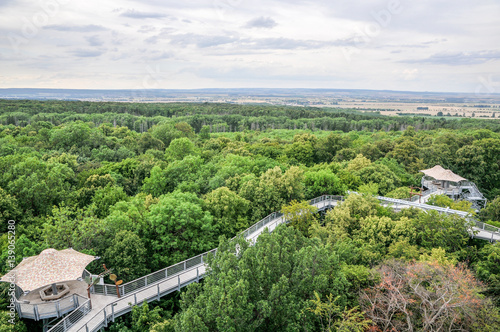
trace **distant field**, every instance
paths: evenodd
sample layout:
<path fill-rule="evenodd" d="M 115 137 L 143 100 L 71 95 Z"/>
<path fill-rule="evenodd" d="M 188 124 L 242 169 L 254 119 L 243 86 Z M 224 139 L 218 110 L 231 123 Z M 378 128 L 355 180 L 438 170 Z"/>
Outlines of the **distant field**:
<path fill-rule="evenodd" d="M 444 114 L 441 116 L 456 117 L 465 117 L 488 118 L 492 119 L 500 117 L 500 105 L 496 104 L 484 104 L 490 107 L 477 107 L 471 104 L 434 103 L 389 102 L 365 101 L 355 101 L 345 101 L 339 102 L 337 106 L 331 106 L 329 107 L 348 108 L 361 110 L 380 111 L 382 115 L 396 116 L 400 113 L 408 113 L 431 116 L 437 116 L 440 111 Z M 417 109 L 422 108 L 428 108 L 428 110 Z"/>

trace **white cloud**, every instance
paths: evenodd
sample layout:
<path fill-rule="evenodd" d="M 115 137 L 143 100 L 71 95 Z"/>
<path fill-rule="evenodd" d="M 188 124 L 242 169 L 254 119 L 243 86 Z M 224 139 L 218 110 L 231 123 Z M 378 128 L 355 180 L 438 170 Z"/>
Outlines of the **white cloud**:
<path fill-rule="evenodd" d="M 160 68 L 164 76 L 160 88 L 248 87 L 360 88 L 437 91 L 441 89 L 474 92 L 478 77 L 487 73 L 499 76 L 500 49 L 496 40 L 500 26 L 496 13 L 500 12 L 500 2 L 493 0 L 479 0 L 474 2 L 458 0 L 452 6 L 444 0 L 401 1 L 394 9 L 390 0 L 353 1 L 305 0 L 198 0 L 188 1 L 160 0 L 130 0 L 125 8 L 122 1 L 114 0 L 105 1 L 89 0 L 83 2 L 66 2 L 51 12 L 44 8 L 44 0 L 35 7 L 24 1 L 5 1 L 1 3 L 3 19 L 0 23 L 0 62 L 2 73 L 0 87 L 109 88 L 134 88 L 149 74 L 147 68 Z"/>
<path fill-rule="evenodd" d="M 277 26 L 278 24 L 271 18 L 262 16 L 251 20 L 246 23 L 244 27 L 247 28 L 258 28 L 271 29 Z"/>

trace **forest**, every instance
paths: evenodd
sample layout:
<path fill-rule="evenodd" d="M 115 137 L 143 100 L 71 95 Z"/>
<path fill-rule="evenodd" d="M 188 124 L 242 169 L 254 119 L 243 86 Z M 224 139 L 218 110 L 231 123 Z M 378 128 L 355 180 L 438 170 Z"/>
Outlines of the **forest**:
<path fill-rule="evenodd" d="M 375 195 L 404 199 L 410 198 L 410 186 L 420 186 L 421 170 L 440 165 L 474 182 L 488 199 L 487 207 L 477 212 L 465 201 L 455 202 L 445 196 L 433 196 L 430 204 L 466 211 L 486 223 L 500 227 L 500 120 L 426 118 L 405 116 L 390 117 L 347 110 L 255 105 L 156 103 L 117 103 L 66 101 L 0 100 L 0 254 L 4 263 L 8 258 L 7 220 L 16 221 L 16 263 L 47 248 L 76 250 L 101 257 L 86 268 L 100 274 L 103 262 L 126 282 L 218 247 L 217 255 L 207 261 L 210 271 L 202 281 L 155 302 L 134 307 L 131 314 L 118 318 L 108 331 L 500 331 L 500 244 L 470 238 L 471 222 L 461 217 L 411 208 L 398 212 L 380 205 Z M 276 210 L 290 216 L 291 224 L 279 226 L 274 232 L 262 234 L 253 246 L 235 235 Z M 0 331 L 41 331 L 41 323 L 23 319 L 14 325 L 7 323 L 7 285 L 1 283 Z M 322 195 L 343 195 L 346 201 L 325 213 L 319 213 L 306 201 Z M 0 274 L 6 273 L 7 265 L 1 264 Z"/>

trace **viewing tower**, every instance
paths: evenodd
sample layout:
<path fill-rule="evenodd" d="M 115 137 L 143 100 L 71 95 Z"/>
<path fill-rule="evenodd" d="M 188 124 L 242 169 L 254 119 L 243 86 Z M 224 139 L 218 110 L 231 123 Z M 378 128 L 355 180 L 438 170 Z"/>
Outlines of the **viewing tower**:
<path fill-rule="evenodd" d="M 444 169 L 441 165 L 437 165 L 432 168 L 419 171 L 424 173 L 421 183 L 423 189 L 422 196 L 422 202 L 425 203 L 430 198 L 431 194 L 441 195 L 445 195 L 454 200 L 465 200 L 471 202 L 473 209 L 478 210 L 485 207 L 487 200 L 472 181 L 470 181 L 454 173 L 450 170 Z"/>

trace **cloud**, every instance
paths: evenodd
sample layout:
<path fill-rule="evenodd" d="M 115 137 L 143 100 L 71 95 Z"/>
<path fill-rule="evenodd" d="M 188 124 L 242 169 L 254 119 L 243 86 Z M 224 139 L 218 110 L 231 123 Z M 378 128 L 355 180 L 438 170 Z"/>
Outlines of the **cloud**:
<path fill-rule="evenodd" d="M 278 49 L 285 50 L 308 49 L 317 49 L 329 47 L 333 46 L 350 45 L 351 43 L 345 40 L 329 41 L 307 40 L 285 38 L 272 38 L 250 39 L 244 41 L 244 44 L 249 47 L 256 49 Z"/>
<path fill-rule="evenodd" d="M 403 74 L 404 81 L 405 80 L 414 80 L 417 76 L 419 72 L 418 69 L 414 68 L 415 69 L 405 69 L 402 74 Z"/>
<path fill-rule="evenodd" d="M 2 0 L 0 3 L 0 7 L 6 7 L 11 4 L 16 2 L 13 0 Z"/>
<path fill-rule="evenodd" d="M 81 58 L 95 57 L 99 57 L 101 55 L 105 53 L 105 51 L 103 50 L 83 49 L 77 49 L 70 52 L 73 56 Z"/>
<path fill-rule="evenodd" d="M 199 48 L 205 48 L 223 45 L 227 44 L 231 44 L 240 41 L 239 37 L 235 35 L 214 35 L 216 36 L 193 34 L 176 34 L 169 36 L 170 42 L 173 44 L 184 46 L 191 45 L 195 45 Z"/>
<path fill-rule="evenodd" d="M 143 25 L 136 31 L 140 33 L 144 33 L 155 32 L 157 30 L 156 27 L 149 25 Z"/>
<path fill-rule="evenodd" d="M 54 30 L 64 32 L 90 32 L 103 31 L 107 31 L 108 29 L 100 25 L 93 25 L 95 24 L 87 25 L 66 25 L 62 24 L 60 25 L 48 25 L 44 26 L 44 29 Z"/>
<path fill-rule="evenodd" d="M 271 29 L 277 26 L 277 24 L 272 18 L 268 17 L 262 17 L 256 18 L 249 21 L 247 23 L 244 27 L 247 28 L 260 28 Z"/>
<path fill-rule="evenodd" d="M 103 44 L 103 42 L 98 35 L 92 35 L 94 36 L 89 36 L 85 38 L 91 47 L 92 46 L 102 46 Z"/>
<path fill-rule="evenodd" d="M 172 58 L 173 54 L 165 51 L 162 52 L 158 51 L 152 51 L 154 52 L 149 51 L 147 56 L 145 57 L 149 60 L 154 61 L 163 60 L 167 59 Z"/>
<path fill-rule="evenodd" d="M 326 48 L 334 46 L 348 46 L 353 45 L 354 41 L 350 39 L 341 39 L 332 41 L 310 40 L 295 39 L 282 37 L 278 38 L 245 38 L 236 33 L 221 35 L 204 35 L 191 33 L 187 34 L 172 34 L 173 30 L 166 30 L 155 36 L 147 38 L 145 42 L 156 44 L 160 39 L 167 40 L 174 45 L 179 45 L 185 47 L 192 44 L 198 48 L 209 48 L 232 44 L 232 52 L 239 50 L 246 53 L 250 50 L 286 50 L 309 49 L 317 49 Z"/>
<path fill-rule="evenodd" d="M 400 62 L 409 63 L 422 63 L 426 64 L 447 65 L 451 66 L 468 65 L 479 64 L 491 61 L 500 59 L 500 51 L 492 50 L 486 51 L 461 52 L 449 53 L 450 52 L 434 54 L 427 58 L 423 59 L 404 60 Z"/>
<path fill-rule="evenodd" d="M 125 17 L 137 19 L 156 18 L 163 18 L 169 16 L 161 13 L 149 12 L 143 12 L 132 9 L 130 9 L 120 14 L 120 16 Z"/>

